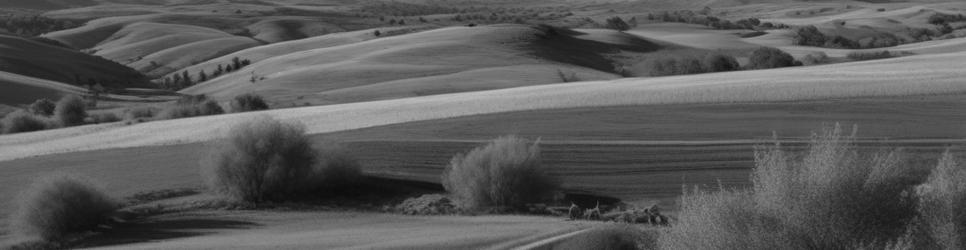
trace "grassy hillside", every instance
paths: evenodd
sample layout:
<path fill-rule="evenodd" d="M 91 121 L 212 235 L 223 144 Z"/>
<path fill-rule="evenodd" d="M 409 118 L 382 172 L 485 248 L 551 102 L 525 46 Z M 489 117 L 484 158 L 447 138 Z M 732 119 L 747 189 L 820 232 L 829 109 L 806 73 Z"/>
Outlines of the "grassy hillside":
<path fill-rule="evenodd" d="M 218 30 L 196 26 L 137 22 L 126 26 L 91 49 L 98 55 L 128 65 L 152 77 L 156 77 L 164 75 L 193 64 L 246 48 L 258 45 L 261 43 L 251 38 L 230 35 Z"/>
<path fill-rule="evenodd" d="M 228 63 L 234 58 L 246 59 L 252 62 L 257 62 L 274 57 L 283 56 L 298 52 L 344 45 L 380 38 L 380 36 L 375 36 L 374 32 L 378 30 L 386 36 L 390 36 L 394 34 L 404 34 L 432 28 L 431 26 L 401 26 L 397 27 L 390 27 L 353 31 L 342 32 L 295 40 L 270 44 L 249 48 L 216 58 L 183 69 L 190 72 L 214 72 L 220 64 L 223 66 Z"/>
<path fill-rule="evenodd" d="M 0 153 L 0 159 L 12 159 L 45 154 L 98 149 L 195 142 L 217 138 L 226 126 L 249 119 L 253 115 L 269 114 L 283 120 L 297 120 L 306 124 L 309 133 L 322 133 L 417 121 L 508 112 L 566 108 L 701 103 L 727 103 L 772 102 L 850 98 L 953 94 L 966 92 L 966 86 L 960 81 L 966 73 L 961 70 L 966 64 L 962 59 L 964 52 L 950 54 L 914 56 L 884 60 L 811 67 L 805 67 L 668 77 L 644 78 L 534 86 L 497 90 L 396 99 L 392 100 L 279 110 L 143 123 L 132 126 L 92 126 L 4 136 L 0 143 L 6 150 Z"/>
<path fill-rule="evenodd" d="M 76 94 L 85 92 L 86 89 L 57 82 L 35 78 L 0 71 L 0 104 L 14 106 L 29 104 L 39 99 L 44 98 L 56 100 L 63 94 Z"/>
<path fill-rule="evenodd" d="M 495 25 L 472 27 L 453 27 L 410 34 L 381 38 L 350 44 L 294 52 L 261 60 L 239 72 L 225 75 L 182 91 L 187 94 L 205 94 L 217 97 L 228 97 L 242 93 L 254 92 L 264 95 L 277 102 L 308 103 L 331 103 L 385 99 L 398 97 L 445 93 L 562 82 L 577 80 L 595 80 L 616 78 L 614 66 L 633 56 L 665 49 L 664 45 L 612 31 L 595 34 L 523 25 Z M 341 35 L 311 39 L 338 43 Z M 498 79 L 499 84 L 479 84 L 479 79 Z M 598 41 L 601 36 L 610 39 Z"/>
<path fill-rule="evenodd" d="M 76 85 L 86 84 L 92 79 L 106 87 L 116 88 L 133 87 L 152 87 L 140 73 L 117 63 L 98 57 L 64 48 L 48 45 L 17 37 L 0 35 L 0 71 L 12 73 Z"/>

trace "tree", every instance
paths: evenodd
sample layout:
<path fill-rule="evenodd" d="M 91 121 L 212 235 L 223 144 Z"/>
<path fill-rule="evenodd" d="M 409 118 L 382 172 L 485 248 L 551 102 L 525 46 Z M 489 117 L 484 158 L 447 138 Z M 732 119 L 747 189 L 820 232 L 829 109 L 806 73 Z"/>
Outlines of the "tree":
<path fill-rule="evenodd" d="M 199 73 L 199 82 L 204 82 L 208 80 L 208 77 L 204 70 L 201 70 Z"/>
<path fill-rule="evenodd" d="M 181 86 L 178 87 L 181 88 L 182 88 L 193 85 L 192 84 L 192 79 L 187 71 L 183 71 L 182 73 L 182 77 L 183 81 Z"/>
<path fill-rule="evenodd" d="M 381 32 L 379 30 L 375 30 L 373 34 L 375 34 L 373 35 L 377 37 L 381 36 Z"/>
<path fill-rule="evenodd" d="M 613 17 L 606 20 L 607 24 L 606 25 L 607 28 L 616 30 L 621 31 L 625 31 L 630 29 L 630 25 L 621 18 L 619 17 Z"/>
<path fill-rule="evenodd" d="M 232 65 L 236 71 L 242 67 L 240 59 L 238 57 L 234 57 L 232 60 Z"/>

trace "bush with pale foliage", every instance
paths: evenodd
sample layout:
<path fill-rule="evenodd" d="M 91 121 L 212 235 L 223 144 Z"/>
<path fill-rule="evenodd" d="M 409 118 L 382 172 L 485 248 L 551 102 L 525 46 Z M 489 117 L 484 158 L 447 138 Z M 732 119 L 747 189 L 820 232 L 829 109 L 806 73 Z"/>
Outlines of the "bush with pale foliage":
<path fill-rule="evenodd" d="M 444 171 L 442 179 L 445 189 L 453 195 L 457 204 L 461 209 L 474 210 L 498 208 L 522 209 L 528 203 L 545 201 L 548 197 L 552 197 L 558 186 L 557 182 L 543 168 L 540 157 L 540 151 L 538 143 L 531 143 L 525 139 L 513 136 L 499 138 L 481 147 L 476 148 L 465 154 L 456 155 Z"/>
<path fill-rule="evenodd" d="M 862 152 L 854 143 L 855 135 L 845 135 L 839 126 L 815 134 L 805 152 L 796 154 L 776 146 L 758 148 L 756 152 L 756 163 L 752 178 L 754 188 L 744 191 L 723 190 L 716 192 L 696 191 L 682 196 L 680 218 L 659 240 L 663 249 L 954 249 L 962 246 L 965 229 L 962 210 L 966 209 L 966 190 L 960 182 L 966 179 L 966 171 L 947 154 L 932 174 L 903 160 L 899 150 L 875 153 Z M 942 246 L 930 247 L 928 242 L 942 242 Z"/>
<path fill-rule="evenodd" d="M 0 121 L 0 127 L 3 133 L 7 134 L 37 131 L 54 127 L 51 121 L 46 118 L 22 110 L 20 111 L 16 111 L 6 115 Z"/>
<path fill-rule="evenodd" d="M 360 169 L 358 162 L 344 151 L 335 149 L 328 145 L 320 152 L 305 133 L 304 127 L 298 124 L 284 123 L 263 115 L 253 121 L 235 126 L 229 132 L 229 136 L 217 145 L 202 164 L 202 174 L 210 188 L 232 200 L 255 203 L 288 200 L 313 191 L 324 191 L 319 189 L 347 185 L 359 179 Z"/>
<path fill-rule="evenodd" d="M 105 193 L 99 186 L 87 178 L 64 174 L 56 174 L 41 178 L 33 184 L 23 193 L 18 201 L 18 207 L 11 220 L 13 224 L 12 229 L 22 235 L 48 241 L 59 240 L 72 233 L 77 233 L 92 229 L 107 220 L 109 215 L 118 208 L 116 201 Z"/>

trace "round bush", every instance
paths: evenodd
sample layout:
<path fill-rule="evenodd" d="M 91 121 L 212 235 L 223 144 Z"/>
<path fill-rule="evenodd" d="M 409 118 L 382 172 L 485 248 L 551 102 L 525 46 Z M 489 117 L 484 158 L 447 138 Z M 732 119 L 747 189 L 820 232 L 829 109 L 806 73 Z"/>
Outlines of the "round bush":
<path fill-rule="evenodd" d="M 557 188 L 557 184 L 544 170 L 541 165 L 539 147 L 537 143 L 530 144 L 528 140 L 512 136 L 498 138 L 484 146 L 474 149 L 468 153 L 456 155 L 444 171 L 442 181 L 446 190 L 453 194 L 457 204 L 463 209 L 474 210 L 489 208 L 504 208 L 523 209 L 527 203 L 540 202 L 553 195 Z"/>
<path fill-rule="evenodd" d="M 84 120 L 87 116 L 86 107 L 84 101 L 79 97 L 75 95 L 68 95 L 59 100 L 55 109 L 55 114 L 56 120 L 60 122 L 62 126 L 73 126 L 83 124 Z"/>
<path fill-rule="evenodd" d="M 235 97 L 230 104 L 232 112 L 245 112 L 252 111 L 265 110 L 270 109 L 268 105 L 261 96 L 256 95 L 252 94 L 244 94 Z"/>
<path fill-rule="evenodd" d="M 709 72 L 717 72 L 732 71 L 739 70 L 740 68 L 739 64 L 735 58 L 731 56 L 715 53 L 705 55 L 704 60 L 704 65 L 705 69 Z"/>
<path fill-rule="evenodd" d="M 45 116 L 53 116 L 56 106 L 54 102 L 48 99 L 44 98 L 37 100 L 29 106 L 29 109 L 33 114 Z"/>
<path fill-rule="evenodd" d="M 105 194 L 102 189 L 86 178 L 63 174 L 56 174 L 41 178 L 30 186 L 20 197 L 18 207 L 15 213 L 12 217 L 13 229 L 18 233 L 25 236 L 39 238 L 45 240 L 55 240 L 60 239 L 70 233 L 81 232 L 91 229 L 105 221 L 118 206 L 114 199 Z"/>
<path fill-rule="evenodd" d="M 2 132 L 7 134 L 16 133 L 36 131 L 47 129 L 49 126 L 49 121 L 30 113 L 22 111 L 16 111 L 9 114 L 0 121 L 2 124 Z"/>
<path fill-rule="evenodd" d="M 748 68 L 753 69 L 765 69 L 787 67 L 795 66 L 801 63 L 796 63 L 795 59 L 789 54 L 777 48 L 761 47 L 753 52 L 749 60 Z"/>
<path fill-rule="evenodd" d="M 310 180 L 314 180 L 315 166 L 320 161 L 310 140 L 304 133 L 304 128 L 300 125 L 283 123 L 268 117 L 261 117 L 250 122 L 237 125 L 230 130 L 229 135 L 221 144 L 216 146 L 208 159 L 202 163 L 203 169 L 202 173 L 213 190 L 237 201 L 254 202 L 276 201 L 288 198 L 297 193 L 311 188 Z"/>

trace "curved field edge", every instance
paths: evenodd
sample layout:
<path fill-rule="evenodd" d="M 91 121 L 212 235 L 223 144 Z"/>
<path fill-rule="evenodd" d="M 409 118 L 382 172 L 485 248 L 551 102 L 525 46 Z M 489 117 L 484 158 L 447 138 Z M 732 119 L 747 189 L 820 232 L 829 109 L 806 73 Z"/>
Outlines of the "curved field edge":
<path fill-rule="evenodd" d="M 961 60 L 966 52 L 948 54 L 915 56 L 876 61 L 820 66 L 654 78 L 634 78 L 609 81 L 583 82 L 420 97 L 338 105 L 309 107 L 152 122 L 129 126 L 107 125 L 86 126 L 61 130 L 19 134 L 0 137 L 0 161 L 49 154 L 113 148 L 180 144 L 205 141 L 221 137 L 228 127 L 259 115 L 268 115 L 284 121 L 298 121 L 305 124 L 309 133 L 315 134 L 418 121 L 507 112 L 550 109 L 636 105 L 800 101 L 844 98 L 922 95 L 966 93 L 966 70 L 966 61 Z"/>

